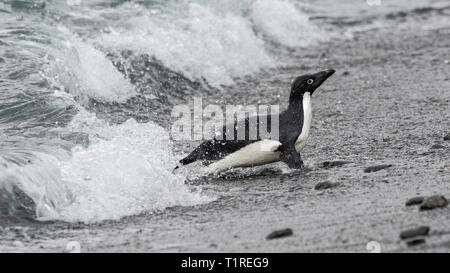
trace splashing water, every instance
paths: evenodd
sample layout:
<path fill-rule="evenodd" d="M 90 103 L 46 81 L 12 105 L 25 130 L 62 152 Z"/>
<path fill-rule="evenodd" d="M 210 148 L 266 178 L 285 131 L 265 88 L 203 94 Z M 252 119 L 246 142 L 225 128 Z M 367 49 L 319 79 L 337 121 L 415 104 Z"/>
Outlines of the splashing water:
<path fill-rule="evenodd" d="M 279 43 L 292 47 L 297 46 L 303 47 L 314 44 L 318 42 L 324 42 L 329 39 L 326 33 L 309 21 L 309 16 L 297 9 L 297 7 L 292 3 L 288 1 L 274 0 L 259 0 L 254 2 L 252 6 L 251 17 L 258 29 Z"/>
<path fill-rule="evenodd" d="M 59 162 L 62 183 L 66 185 L 74 200 L 65 206 L 61 207 L 46 215 L 42 215 L 42 219 L 62 219 L 70 221 L 97 221 L 107 219 L 117 219 L 122 216 L 136 214 L 146 211 L 153 211 L 176 205 L 193 205 L 214 200 L 201 194 L 193 192 L 184 185 L 184 177 L 172 174 L 171 170 L 175 163 L 170 151 L 170 142 L 168 134 L 164 129 L 151 123 L 140 124 L 133 120 L 129 120 L 120 125 L 108 125 L 87 113 L 76 115 L 69 128 L 78 132 L 83 132 L 95 137 L 90 137 L 91 143 L 88 148 L 77 146 L 72 149 L 72 157 L 68 160 Z"/>
<path fill-rule="evenodd" d="M 261 30 L 263 34 L 272 37 L 275 41 L 288 46 L 305 46 L 321 41 L 325 41 L 327 36 L 309 21 L 308 17 L 298 9 L 290 2 L 278 0 L 260 0 L 253 3 L 243 2 L 237 8 L 251 11 L 251 18 L 242 15 L 242 10 L 234 10 L 235 5 L 229 4 L 225 10 L 219 9 L 212 1 L 206 6 L 195 3 L 190 3 L 185 6 L 168 6 L 173 10 L 167 13 L 157 9 L 148 11 L 141 15 L 128 19 L 114 27 L 109 28 L 107 33 L 98 38 L 97 43 L 107 47 L 111 50 L 131 50 L 150 54 L 171 69 L 182 73 L 192 80 L 205 78 L 211 85 L 233 84 L 233 78 L 253 73 L 266 68 L 275 67 L 278 63 L 266 50 L 264 40 L 253 29 Z M 135 5 L 129 5 L 128 9 L 141 9 Z"/>
<path fill-rule="evenodd" d="M 175 162 L 172 154 L 172 144 L 166 130 L 152 122 L 140 123 L 127 116 L 122 124 L 113 123 L 115 107 L 127 107 L 132 110 L 142 105 L 132 103 L 140 94 L 128 74 L 126 53 L 145 54 L 151 64 L 140 68 L 140 75 L 169 71 L 181 75 L 191 81 L 200 81 L 216 87 L 233 84 L 235 79 L 277 66 L 277 58 L 268 49 L 268 44 L 276 43 L 281 46 L 304 46 L 325 40 L 324 35 L 293 2 L 282 0 L 232 1 L 199 1 L 129 1 L 111 4 L 107 1 L 82 2 L 78 5 L 67 5 L 66 1 L 36 2 L 10 1 L 0 4 L 3 31 L 0 40 L 0 148 L 0 217 L 17 216 L 37 219 L 92 222 L 159 210 L 176 205 L 186 206 L 205 203 L 215 199 L 202 193 L 200 188 L 186 186 L 184 175 L 171 173 Z M 179 76 L 163 88 L 165 93 L 177 96 Z M 104 115 L 101 120 L 95 114 L 98 103 L 111 115 Z M 115 62 L 115 57 L 125 62 Z"/>

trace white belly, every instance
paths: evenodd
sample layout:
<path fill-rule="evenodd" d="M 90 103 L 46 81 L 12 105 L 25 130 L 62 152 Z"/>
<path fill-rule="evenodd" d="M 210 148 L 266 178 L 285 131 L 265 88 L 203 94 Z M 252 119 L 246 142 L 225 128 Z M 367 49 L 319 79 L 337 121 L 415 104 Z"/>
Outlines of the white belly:
<path fill-rule="evenodd" d="M 271 163 L 279 161 L 280 157 L 280 152 L 275 152 L 280 145 L 281 147 L 281 142 L 274 140 L 262 140 L 248 145 L 216 162 L 213 163 L 208 166 L 201 169 L 201 172 L 205 174 L 212 173 L 216 173 L 224 171 L 232 168 L 243 167 L 248 167 L 262 165 Z"/>
<path fill-rule="evenodd" d="M 298 153 L 302 151 L 305 146 L 310 133 L 310 129 L 312 121 L 312 111 L 311 100 L 311 96 L 309 92 L 305 92 L 302 103 L 304 116 L 303 125 L 301 133 L 297 139 L 295 143 L 295 148 Z"/>

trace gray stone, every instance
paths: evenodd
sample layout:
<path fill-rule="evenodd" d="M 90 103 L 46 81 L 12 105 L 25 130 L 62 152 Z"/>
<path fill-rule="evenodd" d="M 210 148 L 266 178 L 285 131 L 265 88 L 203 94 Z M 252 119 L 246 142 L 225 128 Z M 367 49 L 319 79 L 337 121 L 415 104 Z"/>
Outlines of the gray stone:
<path fill-rule="evenodd" d="M 377 165 L 368 167 L 363 171 L 366 173 L 376 172 L 380 170 L 388 168 L 394 166 L 391 164 L 385 164 L 381 165 Z"/>
<path fill-rule="evenodd" d="M 420 207 L 420 210 L 429 210 L 437 208 L 443 208 L 447 206 L 448 205 L 448 201 L 444 196 L 440 195 L 435 195 L 426 198 Z"/>
<path fill-rule="evenodd" d="M 338 186 L 340 184 L 336 182 L 325 181 L 327 182 L 320 182 L 313 188 L 316 190 L 321 190 L 333 188 Z"/>
<path fill-rule="evenodd" d="M 404 240 L 405 239 L 407 239 L 419 236 L 426 236 L 429 232 L 430 228 L 427 226 L 420 226 L 420 227 L 403 231 L 400 234 L 400 238 Z"/>
<path fill-rule="evenodd" d="M 424 237 L 418 237 L 411 239 L 406 242 L 409 247 L 416 246 L 422 244 L 424 244 L 426 242 Z"/>
<path fill-rule="evenodd" d="M 431 146 L 431 149 L 442 149 L 447 148 L 443 145 L 439 144 L 435 144 Z"/>
<path fill-rule="evenodd" d="M 323 164 L 324 169 L 325 168 L 329 168 L 338 167 L 352 162 L 349 161 L 327 161 L 323 162 Z"/>
<path fill-rule="evenodd" d="M 450 141 L 450 133 L 448 134 L 444 137 L 444 140 L 449 141 Z"/>
<path fill-rule="evenodd" d="M 420 196 L 411 198 L 409 200 L 408 199 L 405 205 L 408 206 L 419 205 L 423 203 L 424 199 L 424 197 Z"/>
<path fill-rule="evenodd" d="M 285 229 L 277 230 L 270 233 L 266 238 L 268 240 L 281 238 L 291 236 L 293 235 L 293 233 L 292 229 L 288 228 Z"/>

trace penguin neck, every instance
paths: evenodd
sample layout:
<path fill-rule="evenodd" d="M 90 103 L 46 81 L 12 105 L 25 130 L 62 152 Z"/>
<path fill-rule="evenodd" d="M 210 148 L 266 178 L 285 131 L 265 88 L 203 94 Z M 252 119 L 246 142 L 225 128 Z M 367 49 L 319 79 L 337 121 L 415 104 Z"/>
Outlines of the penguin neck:
<path fill-rule="evenodd" d="M 289 101 L 288 109 L 287 110 L 293 121 L 295 120 L 295 121 L 299 123 L 304 121 L 305 107 L 308 109 L 311 109 L 311 96 L 309 92 L 305 92 L 305 93 L 299 96 L 298 95 L 294 96 L 291 94 Z"/>
<path fill-rule="evenodd" d="M 289 101 L 288 109 L 287 109 L 293 116 L 293 117 L 297 118 L 298 117 L 301 121 L 303 118 L 303 100 L 304 96 L 295 96 L 291 94 Z"/>
<path fill-rule="evenodd" d="M 296 112 L 300 111 L 300 115 L 302 119 L 302 130 L 295 143 L 295 148 L 298 153 L 305 147 L 307 140 L 309 136 L 312 119 L 312 113 L 311 96 L 310 92 L 305 92 L 300 100 L 297 102 L 290 103 L 289 108 L 293 107 L 297 108 Z M 296 109 L 291 109 L 294 110 Z"/>

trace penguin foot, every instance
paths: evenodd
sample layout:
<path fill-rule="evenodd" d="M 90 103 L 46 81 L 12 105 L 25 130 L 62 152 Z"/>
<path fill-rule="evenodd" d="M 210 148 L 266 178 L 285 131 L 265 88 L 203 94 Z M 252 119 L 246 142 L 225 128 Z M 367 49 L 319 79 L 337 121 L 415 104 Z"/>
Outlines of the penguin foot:
<path fill-rule="evenodd" d="M 293 169 L 302 170 L 306 168 L 303 163 L 303 161 L 295 162 L 297 161 L 288 161 L 290 162 L 285 162 L 288 166 L 289 168 Z"/>
<path fill-rule="evenodd" d="M 283 162 L 288 165 L 289 168 L 294 169 L 303 169 L 304 167 L 303 161 L 302 160 L 300 154 L 292 152 L 293 153 L 281 153 L 280 160 L 282 162 Z"/>

